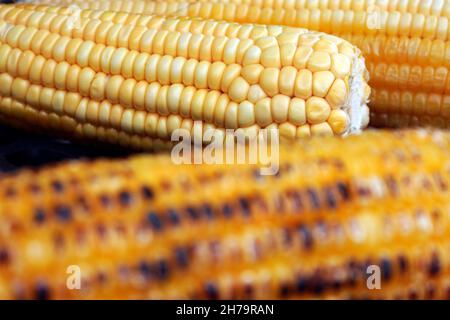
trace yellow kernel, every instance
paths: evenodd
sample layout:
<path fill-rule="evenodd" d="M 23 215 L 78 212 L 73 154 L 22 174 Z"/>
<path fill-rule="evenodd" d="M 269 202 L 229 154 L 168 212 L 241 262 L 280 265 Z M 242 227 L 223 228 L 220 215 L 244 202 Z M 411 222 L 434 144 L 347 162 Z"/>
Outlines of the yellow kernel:
<path fill-rule="evenodd" d="M 294 92 L 295 96 L 306 100 L 312 96 L 312 87 L 313 75 L 311 71 L 306 69 L 303 69 L 298 72 L 295 82 L 295 88 Z"/>
<path fill-rule="evenodd" d="M 260 82 L 259 83 L 261 87 L 268 96 L 271 97 L 279 93 L 279 76 L 280 70 L 277 68 L 267 68 L 262 71 L 260 78 Z"/>
<path fill-rule="evenodd" d="M 279 129 L 280 137 L 282 137 L 290 139 L 294 139 L 296 136 L 296 128 L 293 124 L 289 123 L 283 123 L 279 125 Z"/>
<path fill-rule="evenodd" d="M 332 85 L 335 79 L 335 77 L 333 73 L 329 71 L 320 71 L 318 72 L 314 72 L 313 77 L 313 96 L 324 97 L 326 96 Z"/>
<path fill-rule="evenodd" d="M 330 70 L 331 65 L 331 58 L 329 54 L 325 52 L 318 51 L 314 51 L 308 61 L 307 66 L 308 69 L 313 72 Z"/>
<path fill-rule="evenodd" d="M 233 80 L 229 88 L 229 92 L 228 93 L 232 101 L 241 102 L 248 98 L 247 97 L 249 89 L 249 85 L 245 79 L 241 77 L 237 77 L 237 78 Z"/>
<path fill-rule="evenodd" d="M 254 124 L 255 122 L 255 117 L 254 106 L 251 102 L 247 101 L 244 101 L 239 104 L 238 111 L 238 121 L 239 127 L 246 127 Z"/>
<path fill-rule="evenodd" d="M 325 99 L 317 97 L 310 97 L 306 102 L 306 111 L 307 119 L 310 124 L 317 124 L 323 122 L 327 120 L 331 112 L 329 104 L 327 103 Z"/>
<path fill-rule="evenodd" d="M 331 70 L 337 78 L 344 78 L 350 75 L 351 71 L 351 62 L 349 58 L 345 55 L 337 53 L 336 53 L 331 56 L 332 61 L 331 66 Z"/>
<path fill-rule="evenodd" d="M 326 99 L 330 105 L 333 109 L 341 108 L 345 103 L 347 99 L 347 88 L 346 84 L 343 80 L 339 79 L 336 79 L 332 85 L 326 96 Z"/>
<path fill-rule="evenodd" d="M 242 68 L 241 73 L 242 77 L 251 85 L 255 84 L 259 82 L 260 75 L 264 68 L 262 65 L 258 64 L 252 64 L 250 65 L 246 65 L 246 66 Z"/>
<path fill-rule="evenodd" d="M 306 124 L 297 128 L 296 135 L 297 138 L 305 138 L 311 136 L 311 132 L 310 127 L 308 124 Z"/>
<path fill-rule="evenodd" d="M 288 96 L 293 96 L 294 94 L 294 90 L 295 82 L 297 74 L 297 70 L 293 67 L 292 66 L 282 67 L 279 78 L 279 87 L 280 93 L 281 93 Z"/>
<path fill-rule="evenodd" d="M 271 108 L 271 99 L 269 98 L 264 98 L 256 103 L 255 108 L 255 116 L 257 124 L 261 126 L 261 127 L 265 127 L 273 122 Z"/>
<path fill-rule="evenodd" d="M 340 135 L 344 133 L 347 129 L 349 124 L 349 120 L 346 112 L 342 110 L 336 109 L 338 110 L 332 110 L 329 117 L 327 121 L 335 134 Z"/>
<path fill-rule="evenodd" d="M 292 98 L 290 102 L 289 109 L 289 122 L 296 125 L 302 125 L 306 123 L 306 105 L 304 100 L 302 99 L 296 98 Z"/>
<path fill-rule="evenodd" d="M 275 95 L 272 99 L 271 104 L 271 108 L 272 116 L 275 122 L 280 123 L 286 122 L 288 117 L 290 98 L 284 95 Z"/>
<path fill-rule="evenodd" d="M 314 136 L 333 136 L 333 131 L 330 126 L 327 122 L 322 122 L 324 123 L 315 124 L 311 125 L 311 134 Z"/>

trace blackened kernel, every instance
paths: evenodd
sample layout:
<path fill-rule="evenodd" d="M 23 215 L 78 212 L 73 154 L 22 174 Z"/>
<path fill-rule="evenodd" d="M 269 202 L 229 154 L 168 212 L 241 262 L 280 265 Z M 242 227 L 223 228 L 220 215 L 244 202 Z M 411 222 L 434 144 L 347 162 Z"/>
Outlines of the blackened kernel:
<path fill-rule="evenodd" d="M 166 260 L 161 260 L 157 262 L 154 267 L 154 273 L 157 279 L 162 280 L 164 280 L 168 278 L 170 273 L 169 265 Z"/>
<path fill-rule="evenodd" d="M 332 190 L 328 188 L 326 189 L 325 190 L 325 195 L 326 201 L 328 208 L 333 209 L 335 209 L 337 206 L 337 202 Z"/>
<path fill-rule="evenodd" d="M 122 206 L 127 206 L 131 205 L 132 201 L 132 197 L 130 193 L 126 191 L 121 191 L 119 195 L 119 200 Z"/>
<path fill-rule="evenodd" d="M 314 293 L 318 295 L 322 294 L 326 289 L 326 284 L 323 278 L 319 275 L 313 277 L 312 282 L 311 288 Z"/>
<path fill-rule="evenodd" d="M 307 277 L 303 276 L 299 276 L 296 281 L 296 288 L 298 293 L 304 293 L 308 290 L 309 286 L 309 280 Z"/>
<path fill-rule="evenodd" d="M 251 211 L 250 204 L 250 203 L 248 199 L 244 198 L 240 198 L 239 201 L 240 206 L 243 213 L 246 216 L 250 215 L 250 209 Z"/>
<path fill-rule="evenodd" d="M 36 222 L 34 223 L 40 224 L 44 222 L 45 222 L 46 217 L 45 212 L 41 209 L 37 209 L 34 214 L 33 219 Z"/>
<path fill-rule="evenodd" d="M 156 213 L 152 212 L 150 212 L 147 216 L 147 220 L 150 225 L 151 225 L 153 229 L 157 231 L 161 231 L 163 227 L 163 226 L 162 222 L 160 218 Z"/>
<path fill-rule="evenodd" d="M 149 278 L 151 274 L 151 267 L 149 263 L 145 261 L 141 261 L 138 266 L 139 271 L 143 277 L 144 276 L 145 278 Z"/>
<path fill-rule="evenodd" d="M 214 217 L 214 213 L 213 209 L 210 205 L 206 204 L 204 204 L 203 207 L 203 211 L 207 218 L 209 219 L 213 219 Z"/>
<path fill-rule="evenodd" d="M 227 203 L 223 205 L 222 211 L 224 215 L 226 218 L 230 218 L 233 214 L 233 209 L 230 204 Z"/>
<path fill-rule="evenodd" d="M 213 283 L 210 282 L 205 285 L 205 292 L 207 299 L 214 300 L 218 299 L 218 291 L 217 286 Z"/>
<path fill-rule="evenodd" d="M 37 300 L 48 300 L 50 297 L 50 290 L 48 286 L 44 283 L 40 283 L 36 285 L 35 290 L 35 297 L 33 297 Z"/>
<path fill-rule="evenodd" d="M 382 279 L 387 281 L 391 279 L 392 277 L 392 265 L 391 261 L 387 258 L 383 258 L 385 259 L 382 259 L 380 265 L 381 269 Z"/>
<path fill-rule="evenodd" d="M 418 293 L 414 290 L 410 290 L 408 293 L 408 299 L 413 300 L 417 300 L 418 298 Z"/>
<path fill-rule="evenodd" d="M 175 209 L 170 209 L 167 214 L 169 220 L 172 225 L 178 225 L 180 222 L 180 217 L 178 213 Z"/>
<path fill-rule="evenodd" d="M 181 267 L 185 267 L 188 265 L 189 259 L 188 250 L 185 248 L 180 247 L 175 249 L 175 257 L 177 265 Z"/>
<path fill-rule="evenodd" d="M 64 187 L 63 184 L 59 181 L 53 181 L 51 184 L 54 191 L 58 193 L 60 193 L 64 191 Z"/>
<path fill-rule="evenodd" d="M 141 192 L 144 199 L 149 200 L 153 199 L 154 198 L 154 194 L 153 190 L 149 187 L 148 186 L 144 186 L 141 188 Z"/>
<path fill-rule="evenodd" d="M 65 206 L 57 206 L 56 209 L 55 208 L 57 218 L 62 222 L 66 222 L 70 220 L 72 217 L 71 209 Z"/>
<path fill-rule="evenodd" d="M 283 298 L 285 298 L 289 296 L 289 291 L 290 293 L 289 286 L 289 285 L 285 283 L 282 283 L 280 287 L 280 296 Z"/>
<path fill-rule="evenodd" d="M 254 290 L 253 286 L 250 284 L 246 284 L 244 289 L 245 299 L 250 300 L 252 299 Z"/>
<path fill-rule="evenodd" d="M 187 206 L 186 211 L 189 217 L 193 220 L 198 220 L 200 217 L 200 215 L 197 209 L 193 207 L 188 207 Z"/>
<path fill-rule="evenodd" d="M 291 199 L 292 197 L 293 208 L 295 212 L 299 212 L 303 210 L 303 205 L 301 197 L 299 192 L 295 191 L 293 191 L 290 193 Z"/>
<path fill-rule="evenodd" d="M 90 208 L 89 204 L 88 203 L 88 202 L 85 197 L 81 196 L 77 199 L 78 204 L 83 211 L 88 212 L 89 212 Z"/>
<path fill-rule="evenodd" d="M 320 209 L 320 201 L 317 192 L 313 189 L 307 189 L 306 192 L 310 200 L 311 206 L 314 210 L 316 210 Z"/>
<path fill-rule="evenodd" d="M 39 193 L 41 190 L 40 186 L 35 184 L 31 184 L 29 187 L 30 191 L 35 194 Z"/>
<path fill-rule="evenodd" d="M 340 195 L 343 200 L 346 201 L 350 199 L 350 191 L 349 186 L 342 182 L 340 182 L 336 185 Z"/>
<path fill-rule="evenodd" d="M 109 207 L 111 204 L 111 198 L 110 200 L 109 196 L 105 195 L 101 195 L 100 198 L 100 202 L 103 207 Z"/>
<path fill-rule="evenodd" d="M 312 235 L 308 227 L 304 226 L 305 225 L 301 225 L 298 227 L 298 231 L 300 235 L 304 250 L 311 250 L 314 244 L 314 240 Z"/>
<path fill-rule="evenodd" d="M 4 265 L 9 263 L 10 259 L 10 255 L 8 251 L 7 250 L 3 248 L 4 249 L 0 249 L 0 265 Z"/>
<path fill-rule="evenodd" d="M 441 265 L 440 260 L 437 254 L 434 254 L 432 257 L 431 261 L 428 268 L 429 275 L 432 277 L 435 276 L 440 273 L 441 269 Z"/>
<path fill-rule="evenodd" d="M 407 271 L 409 266 L 408 261 L 406 257 L 402 255 L 398 256 L 398 264 L 400 272 L 405 272 Z"/>

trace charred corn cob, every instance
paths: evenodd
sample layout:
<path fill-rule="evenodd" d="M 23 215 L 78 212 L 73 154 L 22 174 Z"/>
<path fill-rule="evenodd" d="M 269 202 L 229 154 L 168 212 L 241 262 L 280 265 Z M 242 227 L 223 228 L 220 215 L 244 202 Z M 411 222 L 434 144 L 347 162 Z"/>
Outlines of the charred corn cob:
<path fill-rule="evenodd" d="M 343 140 L 335 137 L 319 137 L 280 149 L 280 170 L 276 176 L 261 176 L 257 165 L 174 165 L 169 156 L 140 156 L 120 161 L 73 162 L 39 170 L 28 170 L 0 177 L 0 298 L 385 298 L 448 298 L 450 283 L 449 233 L 450 183 L 450 134 L 445 132 L 407 131 L 394 132 L 369 131 Z M 368 290 L 366 268 L 371 265 L 380 267 L 381 290 Z M 69 268 L 79 268 L 81 279 L 81 290 L 69 290 L 66 285 Z"/>
<path fill-rule="evenodd" d="M 187 1 L 156 2 L 152 1 L 125 1 L 108 0 L 80 3 L 81 7 L 100 8 L 131 12 L 142 12 L 194 16 L 232 21 L 295 26 L 334 34 L 347 40 L 359 47 L 363 52 L 371 78 L 370 84 L 373 89 L 371 100 L 371 124 L 377 126 L 400 127 L 406 126 L 429 125 L 448 128 L 450 124 L 450 105 L 448 67 L 450 5 L 448 1 L 430 0 L 399 1 L 395 0 L 381 1 L 244 1 L 225 0 L 191 2 Z M 66 3 L 79 3 L 76 1 L 62 1 Z"/>
<path fill-rule="evenodd" d="M 368 119 L 367 99 L 370 91 L 366 83 L 366 71 L 358 50 L 347 42 L 336 37 L 301 29 L 232 24 L 195 19 L 168 19 L 122 13 L 84 11 L 80 13 L 79 25 L 74 28 L 70 9 L 45 7 L 34 10 L 33 6 L 1 6 L 0 21 L 3 31 L 0 35 L 0 113 L 6 118 L 32 125 L 62 130 L 66 134 L 107 140 L 147 147 L 170 144 L 170 133 L 179 128 L 199 132 L 243 128 L 252 134 L 258 132 L 260 128 L 279 128 L 280 135 L 292 139 L 312 134 L 340 135 L 359 130 L 367 125 Z M 196 120 L 201 121 L 200 130 L 193 125 Z M 204 31 L 206 24 L 217 27 Z M 111 22 L 114 18 L 121 19 L 122 23 Z"/>

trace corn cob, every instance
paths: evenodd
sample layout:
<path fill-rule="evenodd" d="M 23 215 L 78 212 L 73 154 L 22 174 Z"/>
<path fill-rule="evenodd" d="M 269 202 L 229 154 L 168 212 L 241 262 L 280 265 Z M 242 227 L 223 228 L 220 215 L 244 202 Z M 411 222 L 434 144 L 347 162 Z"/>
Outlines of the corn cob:
<path fill-rule="evenodd" d="M 390 132 L 369 131 L 349 138 L 318 137 L 280 148 L 280 170 L 276 176 L 261 176 L 257 165 L 174 165 L 169 155 L 133 157 L 129 160 L 73 162 L 39 170 L 26 170 L 0 178 L 0 298 L 316 298 L 448 298 L 450 286 L 450 265 L 449 248 L 450 222 L 448 212 L 450 205 L 450 134 L 445 132 L 409 131 Z M 381 290 L 369 290 L 366 286 L 368 264 L 381 267 Z M 71 265 L 81 268 L 81 290 L 68 290 L 66 269 Z"/>
<path fill-rule="evenodd" d="M 381 1 L 243 1 L 226 0 L 192 2 L 184 1 L 157 2 L 153 1 L 129 1 L 106 0 L 91 2 L 63 1 L 63 3 L 75 3 L 87 8 L 102 8 L 120 11 L 171 14 L 179 16 L 194 16 L 246 23 L 256 23 L 295 26 L 333 34 L 348 40 L 362 50 L 371 76 L 370 84 L 374 92 L 371 101 L 372 125 L 393 127 L 412 126 L 424 124 L 448 128 L 450 124 L 450 105 L 448 68 L 450 3 L 446 1 L 399 1 L 395 0 Z"/>
<path fill-rule="evenodd" d="M 0 80 L 2 86 L 1 113 L 8 118 L 29 121 L 34 125 L 48 127 L 49 118 L 53 118 L 51 126 L 66 133 L 116 141 L 121 133 L 147 146 L 154 146 L 153 139 L 159 139 L 158 144 L 168 141 L 172 132 L 180 127 L 194 131 L 193 121 L 201 120 L 200 134 L 208 129 L 219 131 L 241 128 L 254 133 L 265 127 L 280 128 L 280 135 L 291 139 L 312 134 L 344 134 L 359 130 L 368 124 L 367 100 L 369 89 L 365 81 L 364 64 L 357 51 L 348 43 L 338 38 L 302 29 L 229 24 L 223 30 L 244 30 L 240 38 L 200 33 L 202 29 L 188 30 L 199 19 L 181 19 L 179 23 L 169 19 L 120 14 L 129 24 L 101 21 L 113 18 L 114 13 L 82 12 L 80 16 L 93 14 L 102 18 L 81 18 L 83 25 L 69 29 L 70 10 L 42 8 L 33 12 L 26 7 L 2 6 L 0 10 L 4 31 L 1 35 Z"/>

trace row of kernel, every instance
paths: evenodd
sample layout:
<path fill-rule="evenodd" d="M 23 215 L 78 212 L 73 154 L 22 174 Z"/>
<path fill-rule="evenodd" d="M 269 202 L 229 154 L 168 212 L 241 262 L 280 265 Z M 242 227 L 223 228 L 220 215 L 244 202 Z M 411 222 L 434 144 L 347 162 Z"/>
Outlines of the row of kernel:
<path fill-rule="evenodd" d="M 302 9 L 339 10 L 364 11 L 371 10 L 375 12 L 380 11 L 394 11 L 416 13 L 420 13 L 426 15 L 430 15 L 450 17 L 450 4 L 444 0 L 410 0 L 406 1 L 398 0 L 337 0 L 339 1 L 331 0 L 197 0 L 197 2 L 245 4 L 262 8 Z M 191 0 L 167 0 L 170 2 L 194 2 Z"/>
<path fill-rule="evenodd" d="M 396 62 L 400 61 L 412 64 L 430 65 L 436 67 L 441 66 L 450 67 L 450 42 L 437 39 L 436 40 L 416 38 L 410 38 L 406 36 L 401 37 L 381 35 L 372 36 L 350 35 L 343 35 L 344 38 L 349 41 L 362 50 L 365 58 L 373 62 L 377 62 L 381 61 L 388 62 Z"/>
<path fill-rule="evenodd" d="M 368 63 L 367 67 L 371 76 L 371 85 L 378 87 L 388 87 L 393 90 L 419 89 L 424 92 L 440 93 L 441 94 L 450 92 L 450 77 L 448 77 L 448 69 L 445 67 L 439 67 L 435 68 L 431 66 L 426 67 L 414 65 L 391 63 L 381 63 L 377 64 L 373 63 Z"/>
<path fill-rule="evenodd" d="M 254 39 L 266 36 L 278 36 L 284 33 L 295 31 L 301 33 L 305 33 L 309 30 L 288 27 L 245 24 L 234 23 L 230 22 L 183 17 L 175 18 L 117 12 L 107 11 L 109 12 L 87 10 L 83 10 L 79 13 L 80 19 L 76 21 L 77 25 L 73 30 L 72 36 L 69 29 L 62 29 L 62 25 L 68 21 L 72 21 L 72 12 L 66 8 L 61 8 L 61 12 L 45 14 L 51 7 L 47 7 L 41 8 L 41 11 L 36 11 L 36 6 L 28 6 L 22 9 L 14 7 L 16 11 L 12 10 L 7 14 L 3 14 L 0 8 L 0 18 L 12 23 L 48 29 L 52 32 L 66 32 L 64 35 L 75 37 L 80 37 L 84 30 L 88 29 L 91 35 L 93 33 L 92 29 L 104 29 L 98 26 L 101 22 L 111 22 L 115 24 L 132 25 L 136 27 L 141 27 L 193 33 L 243 39 Z"/>
<path fill-rule="evenodd" d="M 420 116 L 424 115 L 435 116 L 439 115 L 446 118 L 450 118 L 450 96 L 437 94 L 420 92 L 405 91 L 384 89 L 382 90 L 378 90 L 374 89 L 371 98 L 373 102 L 373 111 L 377 113 L 396 113 Z"/>

